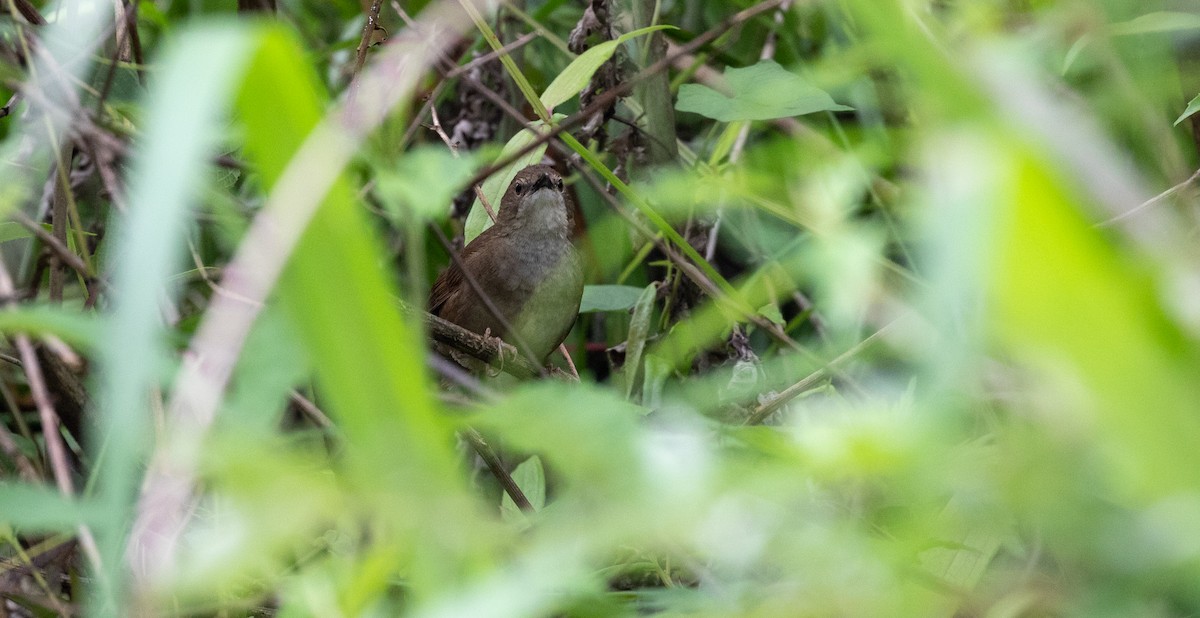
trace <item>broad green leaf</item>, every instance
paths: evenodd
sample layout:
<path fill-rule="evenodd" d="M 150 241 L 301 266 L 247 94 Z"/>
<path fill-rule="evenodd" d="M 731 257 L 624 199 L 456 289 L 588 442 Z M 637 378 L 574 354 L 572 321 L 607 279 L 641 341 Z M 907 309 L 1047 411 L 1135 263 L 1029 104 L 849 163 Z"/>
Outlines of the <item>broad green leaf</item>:
<path fill-rule="evenodd" d="M 838 104 L 825 92 L 771 60 L 764 60 L 749 67 L 728 69 L 724 73 L 733 96 L 727 96 L 709 87 L 695 84 L 685 84 L 681 86 L 676 107 L 679 111 L 692 112 L 724 122 L 744 120 L 765 120 L 807 114 L 822 111 L 845 111 L 853 108 Z"/>
<path fill-rule="evenodd" d="M 1195 402 L 1200 400 L 1200 384 L 1195 379 L 1200 365 L 1194 341 L 1169 319 L 1149 278 L 1137 262 L 1118 248 L 1084 218 L 1080 205 L 1039 160 L 1024 152 L 1008 157 L 1008 177 L 996 184 L 1009 188 L 995 230 L 990 299 L 992 332 L 1010 349 L 1029 362 L 1070 372 L 1090 394 L 1087 406 L 1110 444 L 1109 458 L 1127 490 L 1147 500 L 1180 491 L 1194 491 L 1200 484 L 1200 459 L 1194 446 L 1200 442 L 1200 416 L 1196 415 Z"/>
<path fill-rule="evenodd" d="M 547 147 L 542 144 L 491 176 L 481 184 L 481 190 L 495 212 L 499 212 L 501 199 L 518 172 L 525 167 L 539 163 Z M 488 214 L 477 196 L 466 220 L 464 233 L 466 244 L 470 242 L 493 224 Z M 536 140 L 538 135 L 542 130 L 542 123 L 536 122 L 519 132 L 507 143 L 497 159 L 503 159 L 520 150 Z"/>
<path fill-rule="evenodd" d="M 1175 127 L 1178 125 L 1184 120 L 1198 111 L 1200 111 L 1200 95 L 1197 96 L 1191 100 L 1181 115 L 1174 123 Z"/>
<path fill-rule="evenodd" d="M 643 293 L 643 288 L 621 285 L 586 285 L 584 289 L 579 312 L 581 313 L 615 311 L 624 311 L 633 307 Z"/>
<path fill-rule="evenodd" d="M 610 59 L 620 45 L 633 38 L 655 31 L 675 27 L 667 25 L 659 25 L 639 29 L 622 35 L 615 39 L 596 45 L 574 59 L 554 80 L 541 95 L 542 104 L 549 110 L 569 100 L 581 92 L 587 85 L 596 71 Z"/>
<path fill-rule="evenodd" d="M 403 487 L 428 499 L 455 500 L 460 494 L 453 456 L 447 444 L 449 430 L 434 412 L 421 355 L 408 352 L 424 345 L 414 328 L 403 321 L 393 302 L 396 293 L 383 266 L 388 261 L 346 178 L 337 178 L 306 229 L 279 284 L 281 298 L 312 358 L 323 394 L 351 445 L 358 472 L 381 489 Z M 318 123 L 326 94 L 310 68 L 294 61 L 304 53 L 301 45 L 284 29 L 272 29 L 265 38 L 238 99 L 238 111 L 245 129 L 245 152 L 263 176 L 265 185 L 273 190 L 305 138 Z"/>
<path fill-rule="evenodd" d="M 99 497 L 104 517 L 98 531 L 102 559 L 108 564 L 120 564 L 124 559 L 124 536 L 140 482 L 143 456 L 151 431 L 150 391 L 159 384 L 161 361 L 166 356 L 165 331 L 161 316 L 162 301 L 170 296 L 169 278 L 182 260 L 186 222 L 203 186 L 203 170 L 217 145 L 230 95 L 255 44 L 252 30 L 226 24 L 193 28 L 172 41 L 159 64 L 161 71 L 151 83 L 147 116 L 135 151 L 129 177 L 129 212 L 113 215 L 111 242 L 117 243 L 112 264 L 113 304 L 98 357 L 99 405 L 103 455 L 99 472 Z M 108 607 L 118 607 L 125 570 L 113 568 L 98 589 Z"/>
<path fill-rule="evenodd" d="M 423 218 L 431 218 L 440 215 L 444 217 L 452 198 L 472 174 L 475 160 L 469 156 L 455 158 L 444 146 L 421 147 L 410 151 L 390 166 L 376 166 L 376 179 L 379 192 L 388 211 L 398 222 L 402 217 L 401 208 L 407 208 Z"/>

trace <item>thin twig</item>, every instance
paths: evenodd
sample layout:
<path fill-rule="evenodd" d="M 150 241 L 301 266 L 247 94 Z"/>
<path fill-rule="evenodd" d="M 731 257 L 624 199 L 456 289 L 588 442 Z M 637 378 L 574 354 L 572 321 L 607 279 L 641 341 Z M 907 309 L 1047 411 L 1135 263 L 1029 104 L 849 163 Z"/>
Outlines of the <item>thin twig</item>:
<path fill-rule="evenodd" d="M 509 155 L 480 170 L 468 181 L 468 185 L 476 184 L 489 177 L 543 144 L 555 138 L 561 133 L 585 122 L 598 112 L 604 109 L 616 99 L 628 93 L 636 84 L 670 67 L 676 58 L 694 51 L 710 43 L 732 28 L 764 12 L 777 7 L 786 0 L 767 0 L 732 15 L 717 25 L 676 49 L 675 54 L 670 54 L 644 69 L 628 80 L 622 82 L 598 96 L 591 104 L 539 134 L 528 144 Z"/>
<path fill-rule="evenodd" d="M 441 123 L 435 105 L 429 109 L 432 123 L 431 127 L 448 148 L 455 159 L 459 158 L 458 145 L 454 143 L 446 133 Z M 472 186 L 473 191 L 484 207 L 489 217 L 494 224 L 497 220 L 497 214 L 490 201 L 482 191 L 481 186 L 477 184 Z"/>
<path fill-rule="evenodd" d="M 52 253 L 66 265 L 74 270 L 87 280 L 93 280 L 97 279 L 78 255 L 73 252 L 57 238 L 49 233 L 40 225 L 23 212 L 19 210 L 14 210 L 9 213 L 9 217 L 26 229 L 50 249 Z"/>
<path fill-rule="evenodd" d="M 1200 169 L 1197 169 L 1194 173 L 1185 180 L 1180 183 L 1175 185 L 1141 204 L 1121 214 L 1101 222 L 1095 224 L 1096 227 L 1106 227 L 1112 225 L 1136 214 L 1141 211 L 1162 201 L 1185 188 L 1200 179 Z"/>
<path fill-rule="evenodd" d="M 330 418 L 311 401 L 305 397 L 298 391 L 294 389 L 289 392 L 289 400 L 307 417 L 319 427 L 327 430 L 333 428 L 334 424 Z"/>
<path fill-rule="evenodd" d="M 378 21 L 382 0 L 373 0 L 369 10 L 367 14 L 367 18 L 364 24 L 359 45 L 356 51 L 355 63 L 353 66 L 352 75 L 357 75 L 364 64 L 372 35 L 378 26 Z"/>
<path fill-rule="evenodd" d="M 758 406 L 752 414 L 744 421 L 744 425 L 755 425 L 760 423 L 787 403 L 810 388 L 819 381 L 831 375 L 839 366 L 860 353 L 877 340 L 900 319 L 897 318 L 826 364 L 803 379 L 782 391 L 769 401 Z"/>
<path fill-rule="evenodd" d="M 513 479 L 497 456 L 478 431 L 469 427 L 462 432 L 464 436 L 484 462 L 516 505 L 524 512 L 532 512 L 533 508 L 521 489 Z"/>

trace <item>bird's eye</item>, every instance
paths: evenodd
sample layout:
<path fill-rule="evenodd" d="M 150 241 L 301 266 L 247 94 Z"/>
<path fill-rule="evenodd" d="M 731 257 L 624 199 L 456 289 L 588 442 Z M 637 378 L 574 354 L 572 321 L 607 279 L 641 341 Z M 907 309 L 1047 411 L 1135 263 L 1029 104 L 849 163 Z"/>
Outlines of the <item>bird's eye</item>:
<path fill-rule="evenodd" d="M 557 190 L 561 192 L 563 190 L 564 186 L 562 179 L 558 179 L 557 183 L 556 184 Z"/>
<path fill-rule="evenodd" d="M 514 186 L 515 193 L 518 195 L 522 194 L 524 189 L 524 185 L 523 184 L 518 182 Z"/>

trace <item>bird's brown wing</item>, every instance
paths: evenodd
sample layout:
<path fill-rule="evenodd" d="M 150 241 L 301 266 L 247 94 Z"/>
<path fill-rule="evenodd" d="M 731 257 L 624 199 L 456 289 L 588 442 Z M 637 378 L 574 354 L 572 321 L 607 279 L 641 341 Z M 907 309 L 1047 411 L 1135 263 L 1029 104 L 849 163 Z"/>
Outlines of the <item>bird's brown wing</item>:
<path fill-rule="evenodd" d="M 427 309 L 431 314 L 443 317 L 441 312 L 446 303 L 454 296 L 462 291 L 467 284 L 462 270 L 458 265 L 468 263 L 468 258 L 474 254 L 484 243 L 478 242 L 486 236 L 492 236 L 495 225 L 487 229 L 473 242 L 467 245 L 459 254 L 459 260 L 451 260 L 449 266 L 437 277 L 431 289 Z"/>
<path fill-rule="evenodd" d="M 437 277 L 431 289 L 427 308 L 430 313 L 440 316 L 442 308 L 447 302 L 460 288 L 464 281 L 463 273 L 457 262 L 453 262 Z"/>

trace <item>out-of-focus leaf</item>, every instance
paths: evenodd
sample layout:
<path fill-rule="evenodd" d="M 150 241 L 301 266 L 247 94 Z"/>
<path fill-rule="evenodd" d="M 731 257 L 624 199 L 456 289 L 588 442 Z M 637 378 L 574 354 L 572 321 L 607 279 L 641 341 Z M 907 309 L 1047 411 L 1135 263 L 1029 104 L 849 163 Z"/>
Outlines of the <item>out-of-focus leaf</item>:
<path fill-rule="evenodd" d="M 733 96 L 728 96 L 706 86 L 691 84 L 681 86 L 676 107 L 679 111 L 692 112 L 724 122 L 747 120 L 765 120 L 807 114 L 822 111 L 845 111 L 853 108 L 838 104 L 825 92 L 771 60 L 764 60 L 749 67 L 727 69 L 725 73 Z"/>
<path fill-rule="evenodd" d="M 74 532 L 80 524 L 85 524 L 96 515 L 93 504 L 86 501 L 82 502 L 66 497 L 52 487 L 31 485 L 22 483 L 0 483 L 0 521 L 4 525 L 16 527 L 23 533 L 48 532 Z"/>
<path fill-rule="evenodd" d="M 13 240 L 32 237 L 32 233 L 21 224 L 14 222 L 0 222 L 0 243 Z"/>
<path fill-rule="evenodd" d="M 1110 32 L 1115 35 L 1132 35 L 1174 32 L 1200 29 L 1200 16 L 1195 13 L 1163 11 L 1148 13 L 1129 21 L 1110 25 Z"/>
<path fill-rule="evenodd" d="M 170 278 L 183 254 L 185 225 L 204 184 L 202 170 L 214 151 L 231 93 L 256 41 L 252 30 L 224 24 L 191 29 L 172 42 L 159 64 L 162 70 L 151 86 L 148 111 L 129 174 L 129 212 L 114 216 L 110 241 L 115 243 L 111 268 L 113 310 L 108 317 L 98 360 L 98 405 L 102 439 L 98 443 L 104 454 L 99 470 L 99 500 L 103 505 L 105 519 L 99 529 L 101 556 L 105 564 L 121 564 L 126 558 L 123 545 L 142 470 L 142 459 L 151 431 L 150 390 L 158 385 L 166 351 L 161 302 L 171 294 Z M 118 607 L 126 569 L 110 569 L 97 590 L 108 606 Z"/>
<path fill-rule="evenodd" d="M 1008 160 L 1008 195 L 996 222 L 991 286 L 992 328 L 1001 341 L 1030 361 L 1059 366 L 1077 377 L 1091 394 L 1088 405 L 1112 446 L 1113 462 L 1129 490 L 1150 498 L 1200 487 L 1200 459 L 1193 445 L 1200 444 L 1200 420 L 1193 403 L 1200 400 L 1200 364 L 1194 342 L 1168 319 L 1149 280 L 1136 262 L 1115 247 L 1084 219 L 1079 205 L 1042 163 L 1023 151 Z M 1152 421 L 1145 416 L 1145 410 L 1154 410 Z"/>
<path fill-rule="evenodd" d="M 278 307 L 266 307 L 256 321 L 237 364 L 221 421 L 238 425 L 238 431 L 244 432 L 248 428 L 269 431 L 278 426 L 281 412 L 285 409 L 291 389 L 305 382 L 311 371 L 311 360 L 288 315 Z"/>
<path fill-rule="evenodd" d="M 955 495 L 949 502 L 938 518 L 934 528 L 938 531 L 940 546 L 923 551 L 920 556 L 921 566 L 940 583 L 955 591 L 970 592 L 977 586 L 985 571 L 998 552 L 1006 536 L 1012 536 L 1016 533 L 1008 526 L 987 525 L 977 522 L 963 523 L 972 519 L 964 513 L 963 498 Z M 934 598 L 929 598 L 929 615 L 949 618 L 958 614 L 962 604 L 962 594 L 949 595 L 941 594 Z"/>
<path fill-rule="evenodd" d="M 97 349 L 103 336 L 104 323 L 95 316 L 48 305 L 27 305 L 0 311 L 0 333 L 24 333 L 34 335 L 53 335 L 72 345 L 79 346 L 89 351 Z"/>
<path fill-rule="evenodd" d="M 762 306 L 758 309 L 758 313 L 772 322 L 782 326 L 786 324 L 782 314 L 777 303 L 772 302 Z"/>
<path fill-rule="evenodd" d="M 642 389 L 642 404 L 651 409 L 660 407 L 663 403 L 661 398 L 668 379 L 674 372 L 674 367 L 664 359 L 654 354 L 650 354 L 645 356 Z"/>
<path fill-rule="evenodd" d="M 405 154 L 392 166 L 376 166 L 376 180 L 384 205 L 392 216 L 398 220 L 402 217 L 401 207 L 409 208 L 421 218 L 444 216 L 452 199 L 472 173 L 475 161 L 469 156 L 455 158 L 444 146 L 429 146 L 415 149 Z"/>
<path fill-rule="evenodd" d="M 618 46 L 633 38 L 655 31 L 676 27 L 667 25 L 657 25 L 636 30 L 622 35 L 615 39 L 597 45 L 581 54 L 570 63 L 554 80 L 541 95 L 542 104 L 549 110 L 572 98 L 585 88 L 595 72 L 612 56 Z"/>
<path fill-rule="evenodd" d="M 335 419 L 346 446 L 340 467 L 366 501 L 404 505 L 391 512 L 386 533 L 378 536 L 380 565 L 355 573 L 355 594 L 342 600 L 341 612 L 358 615 L 387 592 L 390 572 L 407 566 L 420 575 L 411 584 L 419 590 L 444 585 L 459 572 L 457 564 L 487 549 L 479 544 L 460 542 L 472 516 L 452 449 L 450 427 L 437 414 L 432 401 L 417 328 L 403 320 L 394 302 L 395 293 L 382 248 L 346 177 L 338 177 L 331 185 L 300 239 L 278 284 L 278 299 L 290 314 L 297 332 L 313 361 L 324 409 Z M 246 157 L 259 169 L 265 187 L 276 191 L 281 177 L 305 178 L 309 170 L 287 170 L 302 143 L 313 135 L 324 106 L 324 90 L 311 69 L 295 60 L 306 55 L 289 30 L 269 29 L 238 98 L 237 110 L 244 129 Z M 288 217 L 288 204 L 269 216 Z"/>
<path fill-rule="evenodd" d="M 621 285 L 586 285 L 584 289 L 579 312 L 583 313 L 615 311 L 625 311 L 634 306 L 643 292 L 643 288 Z"/>
<path fill-rule="evenodd" d="M 393 301 L 395 295 L 382 269 L 382 251 L 345 179 L 338 179 L 312 219 L 280 283 L 283 299 L 312 355 L 320 382 L 349 439 L 358 444 L 357 457 L 392 459 L 403 443 L 404 464 L 376 462 L 375 480 L 392 482 L 404 477 L 421 479 L 420 486 L 453 499 L 456 482 L 451 455 L 445 441 L 448 428 L 434 415 L 419 355 L 394 353 L 396 349 L 419 349 L 421 343 L 413 329 L 402 321 Z M 293 61 L 304 53 L 291 34 L 282 29 L 268 30 L 237 102 L 245 129 L 247 154 L 256 162 L 269 187 L 276 183 L 293 156 L 320 116 L 324 94 L 313 73 Z M 328 327 L 340 322 L 338 330 Z"/>
<path fill-rule="evenodd" d="M 548 382 L 524 385 L 506 400 L 471 421 L 473 426 L 495 430 L 507 444 L 524 451 L 541 453 L 550 468 L 563 476 L 567 483 L 583 486 L 590 482 L 614 483 L 623 486 L 633 481 L 623 475 L 612 475 L 610 466 L 615 462 L 630 461 L 634 454 L 635 419 L 639 418 L 642 409 L 623 400 L 616 393 L 584 384 L 570 385 Z M 571 406 L 562 405 L 564 401 L 571 401 Z"/>

